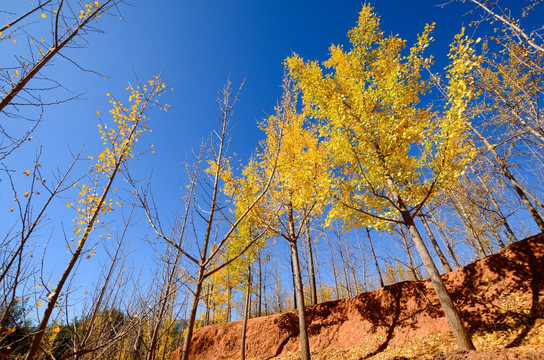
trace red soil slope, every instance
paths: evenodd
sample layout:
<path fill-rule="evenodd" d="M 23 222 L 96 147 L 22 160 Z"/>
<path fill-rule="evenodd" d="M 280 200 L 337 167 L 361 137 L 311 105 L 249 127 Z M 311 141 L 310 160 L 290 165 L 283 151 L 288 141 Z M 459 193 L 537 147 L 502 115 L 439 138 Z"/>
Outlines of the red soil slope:
<path fill-rule="evenodd" d="M 449 332 L 449 328 L 429 280 L 404 282 L 342 300 L 329 302 L 307 307 L 311 349 L 323 349 L 328 347 L 345 348 L 360 345 L 373 345 L 374 355 L 391 345 L 398 345 L 423 335 Z M 525 307 L 529 320 L 512 345 L 520 341 L 529 332 L 537 317 L 542 317 L 542 298 L 544 294 L 544 235 L 541 234 L 511 245 L 495 254 L 447 274 L 443 278 L 463 320 L 471 332 L 486 328 L 499 329 L 520 314 L 508 311 L 504 299 L 516 299 L 516 307 Z M 247 342 L 247 357 L 270 358 L 291 351 L 297 351 L 299 347 L 298 315 L 294 310 L 287 313 L 252 319 L 248 321 Z M 230 323 L 203 327 L 195 331 L 190 359 L 235 359 L 239 357 L 241 326 L 241 320 Z M 172 355 L 171 360 L 179 360 L 179 349 Z"/>

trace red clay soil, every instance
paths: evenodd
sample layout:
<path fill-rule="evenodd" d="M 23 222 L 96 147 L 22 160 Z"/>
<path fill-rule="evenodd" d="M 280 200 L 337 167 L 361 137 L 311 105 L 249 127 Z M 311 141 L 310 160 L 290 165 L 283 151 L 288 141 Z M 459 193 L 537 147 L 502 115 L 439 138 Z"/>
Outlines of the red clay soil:
<path fill-rule="evenodd" d="M 307 307 L 307 318 L 311 349 L 323 349 L 328 347 L 345 348 L 375 343 L 375 355 L 391 345 L 399 345 L 424 335 L 450 332 L 448 325 L 429 280 L 403 282 L 343 300 L 327 302 Z M 485 328 L 500 329 L 517 315 L 504 310 L 501 301 L 505 294 L 524 295 L 525 301 L 517 305 L 526 307 L 533 325 L 537 318 L 542 317 L 542 298 L 544 294 L 544 235 L 540 234 L 511 245 L 495 254 L 444 275 L 443 278 L 462 319 L 471 333 Z M 297 311 L 291 311 L 287 313 L 251 319 L 247 323 L 247 357 L 267 359 L 299 349 L 299 333 Z M 241 320 L 231 323 L 208 326 L 195 330 L 190 358 L 202 360 L 238 359 L 240 350 Z M 524 359 L 506 350 L 497 350 L 478 355 L 477 359 Z M 449 354 L 446 359 L 472 359 L 471 354 Z M 531 328 L 530 322 L 511 345 L 521 341 Z M 172 355 L 171 360 L 179 360 L 180 348 Z"/>

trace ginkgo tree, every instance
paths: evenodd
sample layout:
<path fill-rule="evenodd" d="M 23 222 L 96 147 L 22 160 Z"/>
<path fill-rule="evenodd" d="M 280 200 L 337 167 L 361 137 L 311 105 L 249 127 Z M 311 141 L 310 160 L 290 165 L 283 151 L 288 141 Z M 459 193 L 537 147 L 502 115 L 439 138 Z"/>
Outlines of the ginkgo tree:
<path fill-rule="evenodd" d="M 348 33 L 351 46 L 349 50 L 333 45 L 330 49 L 330 57 L 324 64 L 325 70 L 315 61 L 306 62 L 296 54 L 287 59 L 290 73 L 303 94 L 306 111 L 318 120 L 320 133 L 327 141 L 335 176 L 335 200 L 328 219 L 342 218 L 351 227 L 367 226 L 383 230 L 390 230 L 392 224 L 401 224 L 407 227 L 435 289 L 458 346 L 464 350 L 475 349 L 414 221 L 426 202 L 432 199 L 442 190 L 452 186 L 474 154 L 467 141 L 467 119 L 465 112 L 467 104 L 475 95 L 470 74 L 479 61 L 471 47 L 472 41 L 461 33 L 456 35 L 449 52 L 450 64 L 447 69 L 446 102 L 441 110 L 423 101 L 431 90 L 432 81 L 423 79 L 423 74 L 433 63 L 432 56 L 424 56 L 424 51 L 432 40 L 431 33 L 435 25 L 427 25 L 415 44 L 406 51 L 406 41 L 397 36 L 385 36 L 379 25 L 379 18 L 370 6 L 366 5 L 361 10 L 357 26 Z"/>
<path fill-rule="evenodd" d="M 36 304 L 40 306 L 46 303 L 44 312 L 34 332 L 29 349 L 25 358 L 29 360 L 35 358 L 42 348 L 42 341 L 54 310 L 59 305 L 58 301 L 74 269 L 83 256 L 90 258 L 95 254 L 89 249 L 87 244 L 94 231 L 104 226 L 102 219 L 106 213 L 114 210 L 114 204 L 110 196 L 114 190 L 113 185 L 122 167 L 133 155 L 134 147 L 139 138 L 146 129 L 146 110 L 157 103 L 156 98 L 163 92 L 165 85 L 156 75 L 152 80 L 134 87 L 130 86 L 126 88 L 130 93 L 129 100 L 132 104 L 127 108 L 120 102 L 111 97 L 110 102 L 112 106 L 111 112 L 113 119 L 114 126 L 98 125 L 104 147 L 96 159 L 90 170 L 89 182 L 83 181 L 79 184 L 79 198 L 73 203 L 67 203 L 67 207 L 72 207 L 76 213 L 74 235 L 67 246 L 70 250 L 72 255 L 60 278 L 49 294 Z"/>
<path fill-rule="evenodd" d="M 308 114 L 297 109 L 298 95 L 292 86 L 290 78 L 286 76 L 283 87 L 283 95 L 280 105 L 276 107 L 276 114 L 267 118 L 261 126 L 267 137 L 261 142 L 262 151 L 257 155 L 259 166 L 266 178 L 273 175 L 273 180 L 265 201 L 274 210 L 271 231 L 274 235 L 285 239 L 289 245 L 292 259 L 297 301 L 302 359 L 310 359 L 310 353 L 304 304 L 304 294 L 299 253 L 299 239 L 305 235 L 308 221 L 324 211 L 328 199 L 331 180 L 327 150 L 319 140 L 316 128 L 310 123 Z"/>
<path fill-rule="evenodd" d="M 233 280 L 239 283 L 239 287 L 243 294 L 243 320 L 240 347 L 241 360 L 246 360 L 246 336 L 252 292 L 252 266 L 260 251 L 266 244 L 271 234 L 267 232 L 270 221 L 265 221 L 274 215 L 274 207 L 269 206 L 266 196 L 262 201 L 255 205 L 239 225 L 227 245 L 227 258 L 242 253 L 243 255 L 229 265 L 227 269 Z M 252 158 L 242 171 L 239 178 L 234 177 L 230 168 L 224 173 L 225 186 L 224 191 L 232 200 L 234 206 L 233 211 L 235 218 L 240 218 L 263 186 L 264 174 L 263 169 L 259 167 L 259 162 Z M 259 234 L 263 234 L 251 247 L 243 251 L 252 240 L 256 238 Z"/>

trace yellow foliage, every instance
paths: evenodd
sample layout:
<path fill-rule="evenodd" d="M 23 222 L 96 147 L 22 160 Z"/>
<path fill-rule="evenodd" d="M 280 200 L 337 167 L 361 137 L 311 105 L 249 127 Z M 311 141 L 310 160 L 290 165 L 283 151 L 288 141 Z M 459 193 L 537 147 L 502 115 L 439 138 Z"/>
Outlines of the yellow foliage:
<path fill-rule="evenodd" d="M 430 105 L 422 105 L 422 99 L 432 86 L 431 80 L 423 80 L 421 72 L 433 63 L 432 56 L 423 57 L 423 53 L 432 40 L 431 33 L 435 24 L 427 25 L 415 44 L 405 53 L 406 42 L 397 36 L 385 37 L 379 26 L 379 19 L 366 4 L 361 11 L 357 26 L 348 33 L 351 44 L 351 50 L 344 50 L 342 46 L 331 46 L 329 59 L 320 66 L 316 61 L 305 61 L 297 54 L 286 59 L 289 72 L 302 92 L 306 114 L 319 120 L 319 136 L 325 140 L 336 174 L 334 185 L 337 199 L 328 218 L 343 218 L 350 226 L 369 226 L 379 229 L 387 229 L 390 221 L 398 220 L 398 198 L 410 208 L 431 199 L 439 189 L 449 186 L 462 171 L 468 160 L 474 155 L 466 140 L 467 119 L 464 113 L 467 103 L 475 95 L 469 73 L 479 62 L 470 47 L 472 41 L 460 34 L 456 36 L 449 55 L 451 63 L 447 69 L 449 84 L 444 90 L 447 101 L 442 112 Z"/>
<path fill-rule="evenodd" d="M 114 210 L 113 200 L 104 197 L 107 190 L 102 184 L 104 177 L 108 179 L 120 171 L 121 163 L 133 157 L 133 149 L 141 134 L 146 131 L 146 120 L 145 111 L 148 105 L 153 103 L 155 97 L 162 93 L 164 84 L 156 75 L 152 80 L 136 88 L 128 87 L 130 107 L 126 107 L 120 102 L 111 97 L 109 101 L 112 106 L 111 112 L 114 126 L 98 125 L 102 141 L 105 146 L 104 150 L 99 154 L 91 168 L 90 185 L 84 184 L 79 184 L 79 195 L 76 205 L 74 206 L 77 216 L 74 220 L 76 224 L 74 232 L 81 239 L 90 231 L 89 224 L 107 226 L 98 217 Z M 123 204 L 117 202 L 118 207 Z M 71 203 L 65 206 L 72 207 Z"/>

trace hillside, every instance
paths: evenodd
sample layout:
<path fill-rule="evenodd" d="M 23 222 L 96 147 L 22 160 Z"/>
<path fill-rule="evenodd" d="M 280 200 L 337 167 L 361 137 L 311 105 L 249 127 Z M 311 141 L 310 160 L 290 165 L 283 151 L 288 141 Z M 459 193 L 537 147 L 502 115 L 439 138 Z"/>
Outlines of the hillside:
<path fill-rule="evenodd" d="M 471 333 L 479 353 L 463 354 L 456 353 L 452 337 L 429 280 L 404 282 L 342 300 L 329 302 L 307 307 L 311 350 L 316 358 L 325 359 L 394 358 L 399 359 L 418 358 L 467 359 L 544 359 L 544 308 L 542 298 L 544 294 L 544 235 L 540 234 L 511 245 L 495 254 L 447 274 L 443 278 L 462 317 Z M 295 359 L 298 346 L 298 319 L 295 310 L 287 313 L 252 319 L 248 321 L 247 353 L 250 358 L 265 359 L 277 357 L 284 359 Z M 199 329 L 194 333 L 191 359 L 237 359 L 239 354 L 241 327 L 241 320 L 232 323 L 208 326 Z M 172 355 L 171 360 L 179 359 L 179 349 Z"/>

